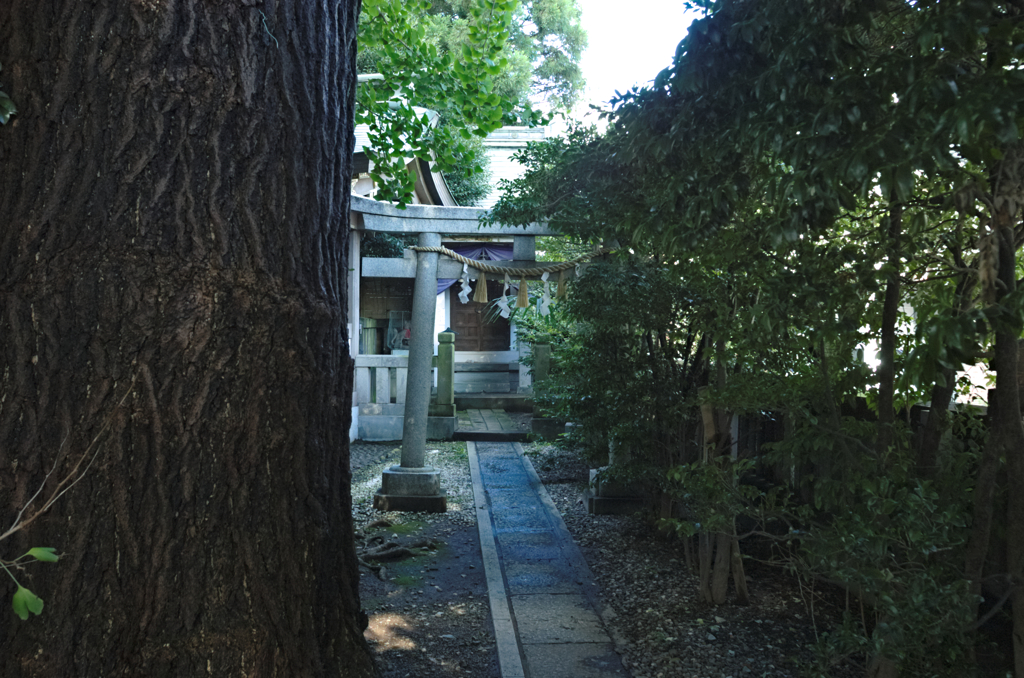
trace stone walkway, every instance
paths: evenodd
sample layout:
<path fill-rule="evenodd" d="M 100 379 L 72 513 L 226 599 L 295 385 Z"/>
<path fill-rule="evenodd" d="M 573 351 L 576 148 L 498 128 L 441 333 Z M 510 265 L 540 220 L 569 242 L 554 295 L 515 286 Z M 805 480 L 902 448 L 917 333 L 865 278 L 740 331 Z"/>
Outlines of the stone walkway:
<path fill-rule="evenodd" d="M 502 678 L 603 678 L 628 676 L 598 614 L 599 601 L 591 572 L 528 459 L 517 442 L 469 442 L 468 446 L 480 536 Z"/>

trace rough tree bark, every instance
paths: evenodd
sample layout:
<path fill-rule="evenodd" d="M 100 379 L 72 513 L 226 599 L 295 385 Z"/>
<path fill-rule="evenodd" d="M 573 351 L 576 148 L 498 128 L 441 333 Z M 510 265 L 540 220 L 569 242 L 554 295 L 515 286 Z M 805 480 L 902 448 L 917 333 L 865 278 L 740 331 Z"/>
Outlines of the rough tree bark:
<path fill-rule="evenodd" d="M 733 516 L 730 531 L 711 534 L 702 533 L 699 542 L 699 589 L 704 600 L 715 605 L 723 604 L 727 599 L 728 582 L 731 572 L 736 589 L 737 603 L 746 605 L 749 601 L 739 542 L 736 537 L 735 520 Z M 704 402 L 701 406 L 704 442 L 703 464 L 714 464 L 719 457 L 729 455 L 732 442 L 730 421 L 733 414 Z M 725 347 L 724 341 L 720 340 L 716 343 L 716 379 L 719 390 L 725 388 L 727 375 L 723 358 Z"/>
<path fill-rule="evenodd" d="M 49 513 L 0 548 L 8 558 L 31 545 L 55 546 L 64 558 L 21 575 L 47 605 L 42 615 L 21 623 L 7 610 L 0 624 L 0 676 L 373 676 L 375 671 L 363 639 L 350 511 L 348 455 L 350 376 L 344 307 L 357 0 L 247 0 L 215 3 L 187 0 L 7 0 L 0 4 L 0 79 L 20 111 L 0 132 L 0 514 L 4 529 L 63 452 L 48 488 L 96 436 L 98 454 L 87 474 Z"/>
<path fill-rule="evenodd" d="M 1021 488 L 1024 484 L 1024 428 L 1022 424 L 1019 376 L 1020 330 L 1008 323 L 996 327 L 994 353 L 996 365 L 996 383 L 997 405 L 991 426 L 989 444 L 995 448 L 995 454 L 1006 459 L 1008 488 Z M 1024 678 L 1024 586 L 1020 586 L 1024 580 L 1024 492 L 1010 490 L 1007 494 L 1006 542 L 1007 554 L 1007 570 L 1013 590 L 1010 600 L 1013 615 L 1014 678 Z M 1015 292 L 1016 286 L 1016 240 L 1011 212 L 1005 202 L 993 212 L 993 227 L 999 242 L 998 258 L 999 300 Z M 1024 170 L 1024 153 L 1019 147 L 1016 154 L 1019 168 Z M 1019 174 L 1014 184 L 1020 181 Z"/>
<path fill-rule="evenodd" d="M 885 465 L 889 456 L 889 450 L 894 441 L 893 430 L 895 419 L 894 402 L 895 380 L 895 348 L 900 292 L 901 248 L 900 244 L 903 210 L 902 204 L 894 200 L 891 204 L 886 224 L 887 262 L 891 268 L 887 277 L 881 323 L 878 377 L 879 385 L 877 405 L 878 413 L 876 444 L 877 464 Z M 867 678 L 897 678 L 900 669 L 893 660 L 883 655 L 874 655 L 869 660 L 866 672 Z"/>
<path fill-rule="evenodd" d="M 923 479 L 935 479 L 938 469 L 938 454 L 942 435 L 946 430 L 949 419 L 949 406 L 952 400 L 956 384 L 956 372 L 951 368 L 943 368 L 938 371 L 941 376 L 932 386 L 928 416 L 922 434 L 916 458 L 916 475 Z"/>
<path fill-rule="evenodd" d="M 990 393 L 989 428 L 987 441 L 980 460 L 974 491 L 974 516 L 965 558 L 965 578 L 969 580 L 972 594 L 981 594 L 983 573 L 995 518 L 995 487 L 1001 460 L 1005 460 L 1007 487 L 1014 488 L 1024 485 L 1024 425 L 1021 418 L 1020 371 L 1020 332 L 1013 323 L 999 317 L 994 330 L 993 366 L 996 373 L 996 389 Z M 991 218 L 990 227 L 995 245 L 995 260 L 980 265 L 994 267 L 994 275 L 980 271 L 979 279 L 990 282 L 995 303 L 1001 303 L 1016 292 L 1017 242 L 1013 205 L 1019 209 L 1024 199 L 1024 144 L 1018 143 L 1004 150 L 1004 158 L 990 170 L 991 196 L 987 199 Z M 1011 491 L 1007 495 L 1005 532 L 1006 550 L 1006 570 L 1012 590 L 1010 600 L 1013 617 L 1014 678 L 1024 678 L 1024 574 L 1024 493 Z"/>
<path fill-rule="evenodd" d="M 701 529 L 698 542 L 699 548 L 699 590 L 704 601 L 708 603 L 714 603 L 714 597 L 712 585 L 713 572 L 712 567 L 714 550 L 717 542 L 717 535 Z M 708 403 L 704 403 L 700 406 L 703 428 L 703 448 L 701 458 L 703 464 L 714 463 L 720 438 L 714 408 Z"/>

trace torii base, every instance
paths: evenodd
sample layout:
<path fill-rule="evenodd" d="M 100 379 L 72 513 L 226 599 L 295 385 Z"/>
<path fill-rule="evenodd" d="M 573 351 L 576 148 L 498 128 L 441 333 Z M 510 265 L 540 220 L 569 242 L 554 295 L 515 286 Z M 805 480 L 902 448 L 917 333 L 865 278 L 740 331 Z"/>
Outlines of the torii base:
<path fill-rule="evenodd" d="M 381 511 L 421 512 L 440 513 L 447 512 L 447 496 L 445 491 L 440 488 L 440 473 L 432 467 L 407 468 L 399 466 L 393 466 L 383 472 L 382 486 L 374 496 L 374 508 Z"/>

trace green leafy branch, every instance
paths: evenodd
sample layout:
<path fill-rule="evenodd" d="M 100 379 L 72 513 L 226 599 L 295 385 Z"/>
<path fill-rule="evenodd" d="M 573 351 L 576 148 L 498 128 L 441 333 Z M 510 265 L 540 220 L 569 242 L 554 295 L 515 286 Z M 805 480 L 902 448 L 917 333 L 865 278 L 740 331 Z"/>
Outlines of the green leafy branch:
<path fill-rule="evenodd" d="M 378 198 L 404 205 L 411 201 L 415 181 L 405 168 L 409 158 L 425 160 L 444 172 L 452 172 L 461 166 L 480 171 L 471 139 L 484 136 L 506 124 L 536 125 L 542 123 L 542 115 L 528 106 L 518 110 L 517 103 L 495 92 L 495 79 L 508 64 L 507 49 L 517 0 L 476 0 L 469 12 L 468 38 L 458 55 L 443 53 L 427 40 L 424 25 L 415 19 L 431 6 L 426 0 L 368 0 L 363 3 L 360 24 L 361 49 L 373 49 L 382 55 L 377 65 L 382 77 L 361 82 L 357 94 L 356 123 L 369 126 L 370 147 L 364 150 L 372 165 L 369 173 L 379 188 Z M 452 113 L 447 125 L 439 125 L 435 112 L 444 110 Z"/>
<path fill-rule="evenodd" d="M 51 547 L 34 547 L 14 561 L 6 561 L 0 560 L 0 567 L 11 577 L 18 589 L 12 598 L 12 605 L 15 612 L 22 620 L 27 620 L 30 612 L 37 615 L 41 614 L 44 605 L 43 600 L 22 585 L 14 575 L 11 569 L 22 569 L 25 564 L 32 560 L 43 562 L 57 562 L 59 557 L 56 553 L 56 549 Z"/>
<path fill-rule="evenodd" d="M 9 528 L 0 535 L 0 542 L 23 530 L 44 514 L 63 496 L 88 474 L 101 450 L 99 442 L 109 428 L 117 411 L 133 391 L 136 377 L 133 378 L 126 391 L 84 451 L 79 455 L 63 478 L 52 488 L 41 506 L 33 507 L 47 485 L 51 477 L 61 464 L 64 455 L 65 445 L 61 445 L 53 464 L 36 490 L 18 512 Z M 17 588 L 12 600 L 12 606 L 16 614 L 23 620 L 27 620 L 30 613 L 40 615 L 43 608 L 43 600 L 21 584 L 14 574 L 14 570 L 23 570 L 26 565 L 32 562 L 57 562 L 59 558 L 54 547 L 33 547 L 21 556 L 13 560 L 0 559 L 0 567 L 14 582 Z"/>

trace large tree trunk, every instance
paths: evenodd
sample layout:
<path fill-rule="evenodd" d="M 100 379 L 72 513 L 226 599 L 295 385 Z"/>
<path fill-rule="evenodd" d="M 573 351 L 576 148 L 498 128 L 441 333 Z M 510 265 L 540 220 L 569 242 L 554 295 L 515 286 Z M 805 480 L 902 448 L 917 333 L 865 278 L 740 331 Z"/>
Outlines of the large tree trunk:
<path fill-rule="evenodd" d="M 949 420 L 949 410 L 956 384 L 956 372 L 951 368 L 944 368 L 940 370 L 942 384 L 938 379 L 933 385 L 930 400 L 930 406 L 924 428 L 922 432 L 916 459 L 916 474 L 923 479 L 934 479 L 938 471 L 938 454 L 942 435 L 946 430 Z"/>
<path fill-rule="evenodd" d="M 715 556 L 711 581 L 711 593 L 712 601 L 716 606 L 726 602 L 728 582 L 730 574 L 730 566 L 732 562 L 731 550 L 732 536 L 724 531 L 715 534 Z"/>
<path fill-rule="evenodd" d="M 980 456 L 972 495 L 972 525 L 965 552 L 965 577 L 968 581 L 970 593 L 975 598 L 973 616 L 977 615 L 979 601 L 983 590 L 982 583 L 985 562 L 988 555 L 995 509 L 994 504 L 997 478 L 1001 463 L 999 445 L 991 428 L 992 422 L 997 421 L 996 413 L 999 407 L 998 391 L 990 390 L 988 406 L 990 427 L 988 438 Z"/>
<path fill-rule="evenodd" d="M 699 534 L 699 589 L 703 600 L 708 603 L 714 603 L 714 598 L 712 582 L 713 572 L 712 565 L 717 536 L 702 529 Z M 700 406 L 703 426 L 703 448 L 701 458 L 701 464 L 712 464 L 718 453 L 719 435 L 715 411 L 711 404 L 703 402 Z M 700 391 L 706 391 L 705 387 Z"/>
<path fill-rule="evenodd" d="M 1006 459 L 1008 488 L 1024 488 L 1024 426 L 1022 426 L 1019 375 L 1020 331 L 1009 322 L 996 327 L 994 353 L 996 364 L 996 383 L 997 405 L 991 427 L 989 445 L 993 446 L 995 455 Z M 1010 598 L 1013 614 L 1013 639 L 1015 678 L 1024 678 L 1024 589 L 1019 585 L 1024 579 L 1024 492 L 1011 490 L 1007 494 L 1006 544 L 1007 552 L 1007 571 L 1015 588 Z M 1005 204 L 993 213 L 993 227 L 999 242 L 998 261 L 999 295 L 1000 301 L 1016 290 L 1016 253 L 1015 236 L 1011 215 Z"/>
<path fill-rule="evenodd" d="M 36 566 L 20 576 L 47 603 L 42 615 L 21 623 L 8 610 L 0 624 L 1 676 L 371 676 L 375 672 L 363 639 L 350 511 L 347 438 L 351 372 L 346 342 L 346 242 L 354 86 L 354 46 L 358 0 L 287 0 L 208 3 L 194 0 L 5 0 L 0 5 L 0 79 L 20 111 L 0 132 L 0 516 L 6 528 L 62 452 L 44 496 L 95 438 L 96 461 L 47 515 L 0 545 L 0 557 L 16 556 L 30 546 L 54 546 L 64 555 L 59 563 Z"/>
<path fill-rule="evenodd" d="M 1021 416 L 1020 333 L 1014 323 L 997 317 L 993 355 L 996 374 L 996 388 L 990 401 L 988 438 L 980 461 L 974 493 L 974 519 L 966 553 L 965 576 L 970 581 L 972 594 L 979 594 L 994 520 L 995 483 L 1000 461 L 1006 459 L 1007 487 L 1018 488 L 1024 485 L 1024 427 Z M 1018 184 L 1024 165 L 1024 145 L 1019 143 L 1004 150 L 1005 158 L 994 166 L 989 176 L 993 192 L 991 203 L 991 231 L 995 244 L 994 277 L 982 271 L 978 278 L 991 280 L 996 303 L 1001 303 L 1016 291 L 1016 258 L 1017 242 L 1009 198 L 1014 198 L 1019 205 Z M 1013 616 L 1014 676 L 1024 678 L 1024 589 L 1019 585 L 1024 579 L 1024 493 L 1010 490 L 1007 494 L 1006 539 L 1006 569 L 1012 590 L 1010 600 Z M 993 265 L 991 261 L 980 266 Z"/>
<path fill-rule="evenodd" d="M 719 532 L 700 540 L 700 579 L 699 588 L 705 601 L 718 605 L 725 603 L 727 597 L 728 583 L 731 572 L 736 583 L 738 603 L 746 604 L 750 601 L 742 566 L 742 557 L 734 525 L 729 532 Z M 728 456 L 732 445 L 731 426 L 732 414 L 724 409 L 712 407 L 709 403 L 703 403 L 701 409 L 704 430 L 705 464 L 716 464 L 719 457 Z M 727 374 L 724 361 L 725 341 L 720 339 L 716 344 L 716 380 L 719 389 L 725 389 Z M 712 566 L 712 549 L 714 553 Z"/>
<path fill-rule="evenodd" d="M 880 468 L 885 466 L 889 457 L 889 450 L 894 441 L 895 347 L 900 294 L 900 279 L 901 259 L 900 244 L 903 210 L 902 204 L 894 201 L 890 206 L 886 238 L 890 270 L 885 290 L 880 333 L 878 411 L 876 454 Z M 868 678 L 897 678 L 898 666 L 894 661 L 884 655 L 876 655 L 869 658 L 866 674 Z"/>

